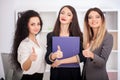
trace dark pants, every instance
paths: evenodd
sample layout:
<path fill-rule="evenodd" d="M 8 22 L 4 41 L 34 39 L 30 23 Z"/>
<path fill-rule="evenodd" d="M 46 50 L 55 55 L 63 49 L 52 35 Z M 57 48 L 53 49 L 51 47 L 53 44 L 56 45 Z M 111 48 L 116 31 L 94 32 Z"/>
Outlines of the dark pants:
<path fill-rule="evenodd" d="M 36 73 L 32 75 L 23 74 L 25 75 L 23 75 L 21 80 L 42 80 L 43 78 L 43 74 L 41 73 Z"/>
<path fill-rule="evenodd" d="M 50 80 L 82 80 L 81 77 L 80 68 L 51 68 Z"/>

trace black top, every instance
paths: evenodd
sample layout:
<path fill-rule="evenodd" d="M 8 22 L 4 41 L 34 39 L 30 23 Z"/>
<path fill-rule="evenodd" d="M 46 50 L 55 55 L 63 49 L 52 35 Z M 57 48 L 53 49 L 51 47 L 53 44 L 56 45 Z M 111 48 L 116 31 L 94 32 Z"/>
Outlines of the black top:
<path fill-rule="evenodd" d="M 52 64 L 54 62 L 50 61 L 49 56 L 51 54 L 52 50 L 52 37 L 56 35 L 53 34 L 53 32 L 51 32 L 47 34 L 47 53 L 46 51 L 45 59 L 48 64 Z M 84 58 L 82 54 L 83 47 L 81 41 L 80 44 L 80 53 L 78 54 L 80 62 L 84 61 Z M 72 36 L 71 34 L 70 36 Z"/>

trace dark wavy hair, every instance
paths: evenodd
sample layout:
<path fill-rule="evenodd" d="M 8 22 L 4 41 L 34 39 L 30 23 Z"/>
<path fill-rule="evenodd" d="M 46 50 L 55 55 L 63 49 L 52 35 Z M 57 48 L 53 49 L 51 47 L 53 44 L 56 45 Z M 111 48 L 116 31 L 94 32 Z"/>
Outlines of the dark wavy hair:
<path fill-rule="evenodd" d="M 18 54 L 17 56 L 18 53 L 17 52 L 20 42 L 26 38 L 29 34 L 28 23 L 31 17 L 38 17 L 40 21 L 41 28 L 39 32 L 43 29 L 42 28 L 43 23 L 41 18 L 39 14 L 37 14 L 39 13 L 33 10 L 28 10 L 24 12 L 23 12 L 20 17 L 21 18 L 18 18 L 15 32 L 14 37 L 12 48 L 12 53 L 11 60 L 12 58 L 12 63 L 15 64 L 16 69 L 21 69 L 20 63 L 18 62 L 17 58 Z"/>

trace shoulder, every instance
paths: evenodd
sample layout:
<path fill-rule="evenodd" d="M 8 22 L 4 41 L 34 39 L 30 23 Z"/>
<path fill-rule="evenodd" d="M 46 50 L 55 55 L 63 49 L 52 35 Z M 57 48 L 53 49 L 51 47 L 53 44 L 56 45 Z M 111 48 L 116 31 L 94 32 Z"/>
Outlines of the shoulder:
<path fill-rule="evenodd" d="M 20 48 L 23 47 L 28 47 L 30 44 L 30 40 L 28 38 L 24 38 L 26 39 L 22 40 L 19 46 Z"/>
<path fill-rule="evenodd" d="M 105 38 L 103 39 L 107 40 L 105 39 L 113 40 L 113 37 L 111 33 L 110 35 L 110 33 L 106 31 Z"/>
<path fill-rule="evenodd" d="M 50 32 L 46 35 L 49 36 L 53 36 L 53 32 Z"/>
<path fill-rule="evenodd" d="M 112 33 L 111 35 L 108 31 L 107 33 L 106 31 L 103 41 L 104 46 L 106 44 L 110 46 L 111 45 L 113 45 L 113 38 Z"/>
<path fill-rule="evenodd" d="M 49 38 L 53 36 L 54 36 L 53 32 L 50 32 L 47 34 L 47 38 Z"/>

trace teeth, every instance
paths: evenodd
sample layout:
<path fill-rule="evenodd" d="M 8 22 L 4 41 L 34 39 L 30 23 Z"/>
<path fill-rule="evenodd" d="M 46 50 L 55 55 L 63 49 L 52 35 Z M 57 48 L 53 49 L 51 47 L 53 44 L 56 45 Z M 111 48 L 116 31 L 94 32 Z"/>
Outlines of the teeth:
<path fill-rule="evenodd" d="M 93 22 L 92 24 L 97 24 L 97 22 Z"/>

